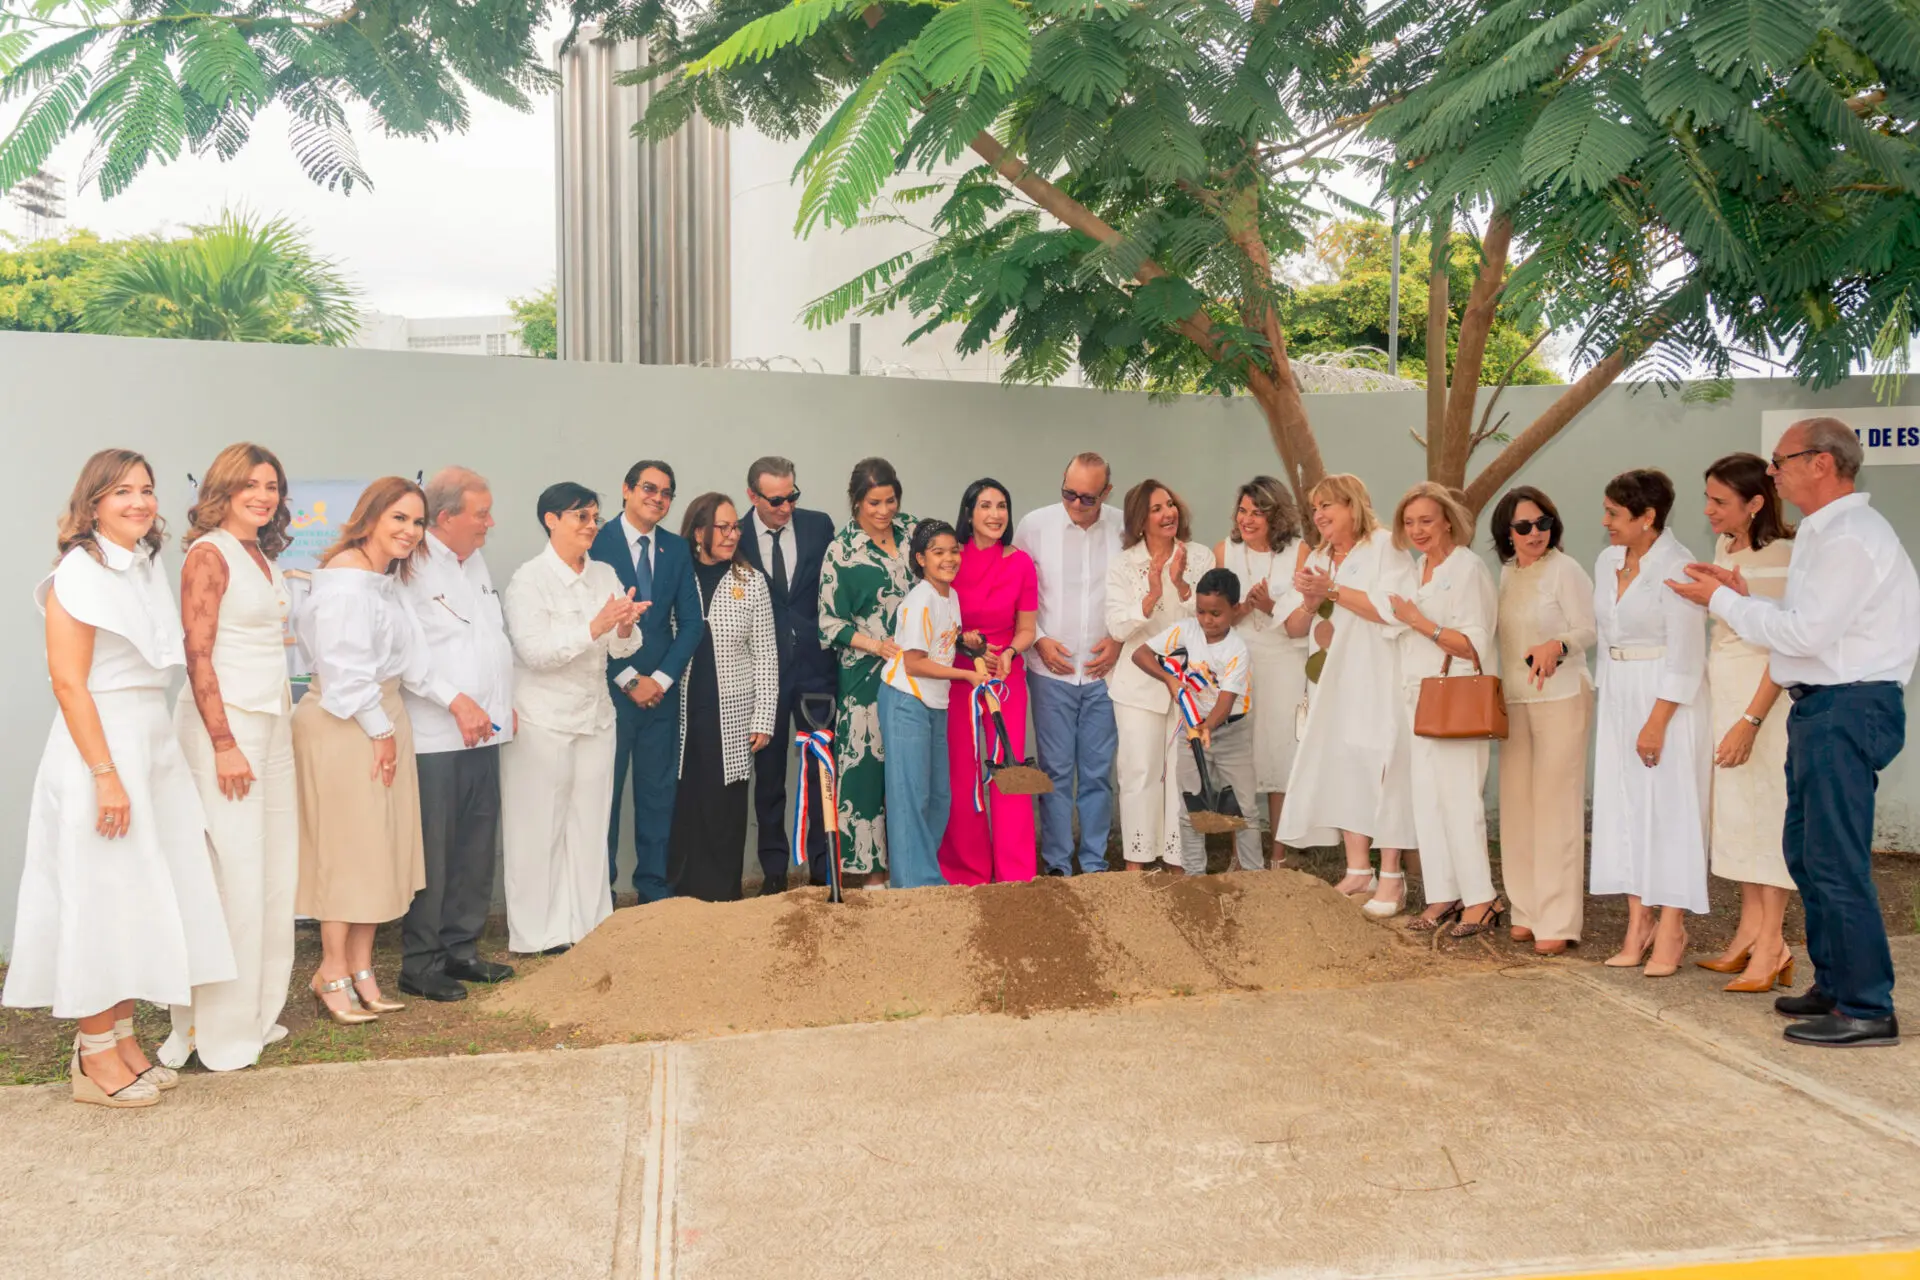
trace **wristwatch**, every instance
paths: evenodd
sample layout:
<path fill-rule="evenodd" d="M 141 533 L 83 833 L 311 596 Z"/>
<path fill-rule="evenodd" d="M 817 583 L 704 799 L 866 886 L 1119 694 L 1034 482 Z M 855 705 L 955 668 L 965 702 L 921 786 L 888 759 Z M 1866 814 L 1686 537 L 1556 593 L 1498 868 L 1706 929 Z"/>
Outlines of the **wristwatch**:
<path fill-rule="evenodd" d="M 1337 584 L 1330 586 L 1326 594 L 1325 598 L 1334 603 L 1338 604 L 1341 587 Z"/>
<path fill-rule="evenodd" d="M 1436 625 L 1431 638 L 1437 645 L 1440 641 L 1444 631 L 1443 627 Z"/>
<path fill-rule="evenodd" d="M 623 692 L 629 692 L 637 684 L 640 677 L 637 673 L 628 673 L 625 679 L 616 679 L 616 685 Z"/>
<path fill-rule="evenodd" d="M 1751 725 L 1757 728 L 1762 727 L 1764 722 L 1762 718 L 1747 713 L 1743 713 L 1742 718 Z"/>

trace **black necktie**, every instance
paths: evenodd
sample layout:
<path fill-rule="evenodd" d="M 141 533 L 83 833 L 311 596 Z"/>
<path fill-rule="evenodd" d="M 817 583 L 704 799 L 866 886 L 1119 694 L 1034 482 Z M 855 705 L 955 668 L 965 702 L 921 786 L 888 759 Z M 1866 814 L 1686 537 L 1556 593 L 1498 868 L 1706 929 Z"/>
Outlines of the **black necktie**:
<path fill-rule="evenodd" d="M 772 573 L 773 583 L 777 594 L 784 598 L 788 593 L 789 586 L 787 569 L 779 531 L 775 529 L 772 533 Z"/>

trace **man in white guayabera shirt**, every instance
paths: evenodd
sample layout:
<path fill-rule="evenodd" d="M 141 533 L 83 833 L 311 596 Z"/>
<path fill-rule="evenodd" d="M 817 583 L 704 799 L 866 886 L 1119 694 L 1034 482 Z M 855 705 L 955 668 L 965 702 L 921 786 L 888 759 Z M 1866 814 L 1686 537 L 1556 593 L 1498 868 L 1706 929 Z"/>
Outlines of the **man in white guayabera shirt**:
<path fill-rule="evenodd" d="M 402 991 L 435 1001 L 455 1001 L 467 996 L 462 981 L 499 982 L 513 975 L 511 967 L 479 958 L 475 947 L 491 906 L 498 854 L 501 805 L 499 747 L 512 738 L 513 657 L 498 596 L 480 549 L 494 524 L 487 480 L 467 468 L 447 467 L 426 482 L 428 532 L 414 574 L 399 590 L 426 635 L 435 678 L 461 691 L 446 708 L 407 692 L 403 693 L 413 727 L 419 779 L 425 856 L 425 887 L 416 895 L 403 924 Z"/>
<path fill-rule="evenodd" d="M 1110 467 L 1097 453 L 1081 453 L 1069 463 L 1062 481 L 1061 501 L 1025 515 L 1015 530 L 1014 545 L 1034 560 L 1038 582 L 1038 632 L 1028 670 L 1039 763 L 1053 783 L 1054 791 L 1039 798 L 1042 855 L 1048 875 L 1067 876 L 1074 872 L 1073 814 L 1078 808 L 1080 872 L 1104 871 L 1113 805 L 1112 771 L 1118 736 L 1105 678 L 1120 656 L 1121 645 L 1107 634 L 1104 615 L 1108 560 L 1120 552 L 1123 513 L 1104 502 L 1112 490 Z"/>
<path fill-rule="evenodd" d="M 1797 1019 L 1784 1033 L 1794 1043 L 1830 1047 L 1893 1045 L 1899 1040 L 1892 999 L 1894 971 L 1870 863 L 1877 778 L 1904 746 L 1904 690 L 1920 655 L 1920 578 L 1890 524 L 1854 486 L 1864 453 L 1854 431 L 1838 419 L 1818 417 L 1796 422 L 1779 440 L 1769 467 L 1782 497 L 1805 513 L 1794 542 L 1785 595 L 1778 603 L 1749 595 L 1738 571 L 1700 564 L 1687 565 L 1688 583 L 1669 583 L 1678 594 L 1707 606 L 1747 642 L 1770 650 L 1770 677 L 1790 694 L 1784 851 L 1790 873 L 1802 894 L 1815 981 L 1808 993 L 1776 1000 L 1778 1012 Z"/>

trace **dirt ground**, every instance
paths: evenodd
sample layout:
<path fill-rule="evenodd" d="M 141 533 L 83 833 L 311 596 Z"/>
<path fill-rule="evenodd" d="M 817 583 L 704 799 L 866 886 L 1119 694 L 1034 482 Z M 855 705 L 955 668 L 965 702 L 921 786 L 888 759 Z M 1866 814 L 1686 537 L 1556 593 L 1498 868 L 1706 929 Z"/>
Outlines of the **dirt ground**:
<path fill-rule="evenodd" d="M 496 991 L 448 1005 L 407 998 L 407 1010 L 365 1027 L 339 1028 L 317 1017 L 303 987 L 318 961 L 318 939 L 311 927 L 298 933 L 292 995 L 282 1019 L 291 1035 L 264 1053 L 262 1065 L 474 1054 L 975 1011 L 1023 1014 L 1040 1009 L 1097 1007 L 1138 998 L 1223 990 L 1354 985 L 1430 973 L 1433 967 L 1547 963 L 1500 932 L 1461 942 L 1434 935 L 1408 939 L 1375 925 L 1303 876 L 1239 873 L 1189 881 L 1169 874 L 1113 874 L 1034 884 L 850 895 L 845 907 L 833 910 L 817 889 L 725 906 L 680 901 L 644 911 L 622 911 L 567 957 L 507 956 L 504 920 L 491 921 L 481 954 L 514 964 L 520 976 Z M 0 1009 L 0 1084 L 36 1084 L 62 1077 L 74 1028 L 39 1011 Z M 1890 933 L 1920 933 L 1920 856 L 1886 853 L 1877 861 L 1876 878 Z M 1705 956 L 1723 948 L 1737 920 L 1738 886 L 1712 880 L 1714 914 L 1690 921 L 1692 952 Z M 1616 950 L 1626 928 L 1623 900 L 1589 898 L 1584 959 L 1600 959 Z M 398 924 L 379 931 L 375 963 L 390 996 L 397 996 Z M 1295 853 L 1292 865 L 1324 882 L 1337 879 L 1344 860 L 1338 849 Z M 141 1005 L 136 1023 L 150 1048 L 168 1033 L 167 1011 Z M 1786 920 L 1790 941 L 1804 941 L 1797 899 Z M 1210 860 L 1216 871 L 1227 864 L 1223 845 Z"/>

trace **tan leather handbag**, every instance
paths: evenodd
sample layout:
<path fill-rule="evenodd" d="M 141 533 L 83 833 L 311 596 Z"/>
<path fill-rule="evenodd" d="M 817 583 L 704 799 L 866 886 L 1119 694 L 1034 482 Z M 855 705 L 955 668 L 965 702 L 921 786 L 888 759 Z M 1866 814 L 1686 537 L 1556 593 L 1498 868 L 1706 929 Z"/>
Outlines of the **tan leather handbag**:
<path fill-rule="evenodd" d="M 1474 675 L 1449 676 L 1452 655 L 1447 655 L 1440 676 L 1424 678 L 1421 682 L 1414 718 L 1414 735 L 1434 739 L 1506 739 L 1510 730 L 1501 679 L 1475 670 Z"/>

